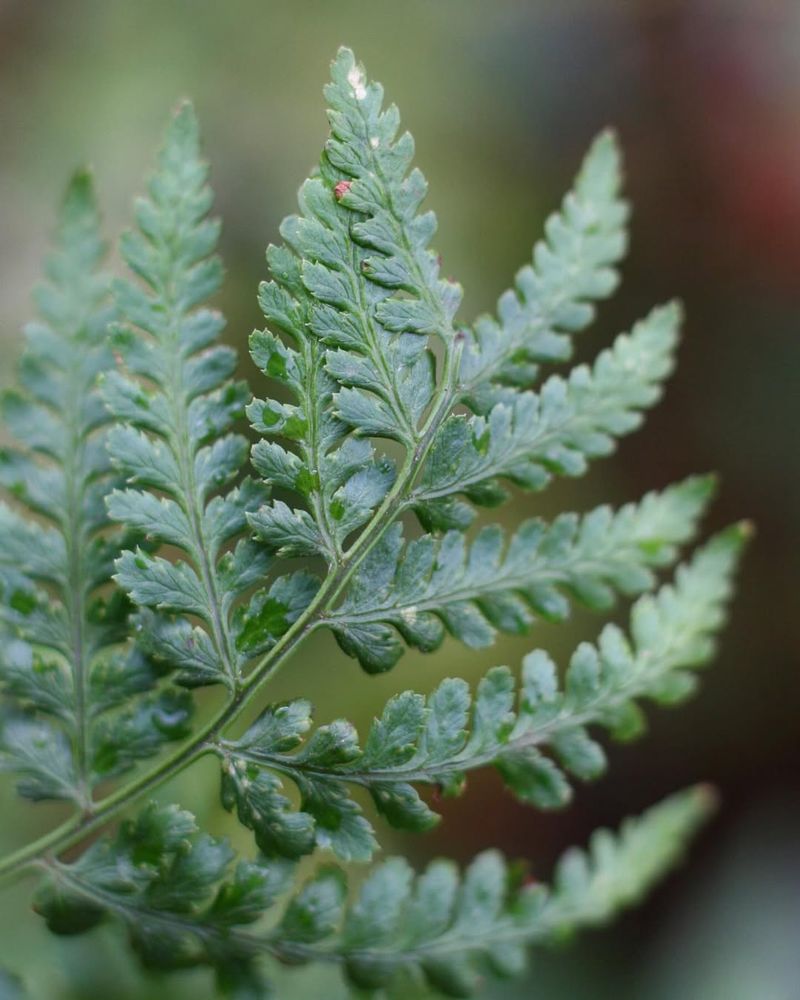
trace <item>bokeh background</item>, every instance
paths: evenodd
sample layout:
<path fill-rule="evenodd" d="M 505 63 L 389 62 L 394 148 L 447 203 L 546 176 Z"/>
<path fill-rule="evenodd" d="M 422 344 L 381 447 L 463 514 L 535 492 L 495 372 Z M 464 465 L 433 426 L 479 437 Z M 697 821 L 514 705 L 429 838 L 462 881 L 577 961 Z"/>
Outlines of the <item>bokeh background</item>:
<path fill-rule="evenodd" d="M 0 382 L 9 383 L 55 204 L 69 171 L 87 160 L 95 166 L 111 238 L 123 227 L 171 106 L 191 95 L 201 116 L 221 215 L 228 278 L 221 304 L 229 316 L 229 338 L 240 346 L 259 319 L 254 290 L 264 271 L 263 254 L 325 138 L 321 85 L 338 44 L 349 43 L 398 104 L 417 140 L 418 162 L 429 178 L 445 269 L 465 284 L 464 318 L 492 306 L 559 200 L 592 136 L 607 123 L 618 128 L 627 158 L 628 190 L 634 204 L 632 244 L 621 290 L 579 344 L 587 359 L 654 303 L 678 294 L 688 314 L 678 373 L 646 427 L 581 481 L 559 484 L 543 496 L 516 499 L 504 518 L 629 499 L 693 472 L 717 469 L 724 484 L 708 527 L 747 515 L 758 525 L 731 624 L 699 698 L 678 712 L 655 713 L 647 739 L 611 751 L 609 776 L 581 792 L 568 812 L 545 816 L 515 804 L 489 775 L 474 778 L 465 798 L 448 805 L 441 829 L 426 839 L 391 837 L 389 846 L 420 860 L 441 851 L 464 859 L 495 843 L 545 876 L 561 848 L 695 780 L 710 780 L 722 791 L 722 809 L 683 867 L 643 906 L 606 931 L 587 935 L 566 952 L 536 957 L 528 982 L 497 988 L 488 996 L 633 1000 L 791 1000 L 800 994 L 800 885 L 797 712 L 800 705 L 798 566 L 800 347 L 800 7 L 795 0 L 594 2 L 499 0 L 276 2 L 272 0 L 0 0 Z M 112 928 L 75 940 L 53 941 L 28 906 L 28 885 L 17 886 L 0 896 L 0 964 L 24 975 L 34 1000 L 214 997 L 209 977 L 193 973 L 165 981 L 139 974 Z M 576 614 L 570 624 L 472 654 L 450 640 L 435 658 L 409 654 L 389 677 L 368 680 L 325 636 L 299 653 L 274 685 L 275 698 L 307 694 L 321 705 L 320 719 L 346 714 L 364 726 L 393 690 L 413 686 L 425 691 L 454 671 L 474 680 L 493 663 L 515 664 L 536 643 L 561 655 L 600 627 L 589 615 Z M 0 848 L 17 845 L 52 823 L 54 812 L 19 803 L 6 779 L 0 785 Z M 196 810 L 211 830 L 237 833 L 216 805 L 216 778 L 201 766 L 164 791 Z M 343 998 L 335 976 L 297 971 L 279 975 L 277 996 Z"/>

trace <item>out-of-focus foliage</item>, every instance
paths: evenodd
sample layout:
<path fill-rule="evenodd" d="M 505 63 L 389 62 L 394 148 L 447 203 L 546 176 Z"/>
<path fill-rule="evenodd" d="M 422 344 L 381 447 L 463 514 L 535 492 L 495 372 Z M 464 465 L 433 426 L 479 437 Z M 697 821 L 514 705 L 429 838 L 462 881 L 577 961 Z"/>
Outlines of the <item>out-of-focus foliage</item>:
<path fill-rule="evenodd" d="M 115 314 L 108 295 L 108 275 L 99 270 L 104 251 L 91 177 L 81 172 L 70 183 L 59 217 L 56 250 L 47 260 L 47 282 L 36 291 L 40 320 L 27 326 L 27 345 L 20 367 L 21 392 L 7 391 L 2 400 L 4 423 L 20 445 L 3 450 L 0 460 L 0 482 L 19 506 L 0 503 L 0 613 L 5 649 L 0 677 L 7 697 L 0 734 L 0 768 L 16 774 L 19 793 L 32 800 L 63 799 L 85 809 L 96 786 L 131 769 L 138 760 L 156 754 L 165 742 L 185 735 L 190 705 L 178 692 L 158 686 L 158 672 L 139 648 L 120 649 L 128 633 L 129 606 L 123 595 L 108 590 L 116 557 L 136 540 L 136 531 L 111 531 L 105 501 L 116 480 L 106 447 L 110 418 L 97 389 L 98 378 L 114 364 L 107 329 Z"/>

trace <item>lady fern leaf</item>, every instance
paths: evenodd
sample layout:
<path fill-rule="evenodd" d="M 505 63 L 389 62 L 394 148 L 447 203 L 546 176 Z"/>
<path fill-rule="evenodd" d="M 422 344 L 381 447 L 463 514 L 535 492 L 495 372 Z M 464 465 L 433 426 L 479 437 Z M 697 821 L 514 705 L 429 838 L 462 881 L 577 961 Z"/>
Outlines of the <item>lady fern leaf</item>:
<path fill-rule="evenodd" d="M 125 924 L 133 947 L 146 966 L 162 970 L 206 965 L 214 968 L 220 988 L 234 995 L 265 995 L 262 962 L 265 956 L 295 965 L 315 961 L 343 966 L 351 984 L 371 991 L 391 984 L 416 993 L 425 983 L 446 996 L 461 997 L 474 993 L 479 968 L 507 977 L 525 970 L 527 947 L 547 943 L 579 927 L 601 924 L 621 909 L 636 902 L 682 854 L 687 840 L 714 805 L 707 789 L 700 787 L 671 797 L 637 819 L 626 821 L 617 834 L 597 830 L 587 851 L 572 849 L 557 864 L 552 887 L 523 883 L 494 850 L 479 855 L 461 876 L 454 864 L 435 860 L 417 879 L 405 859 L 389 858 L 374 869 L 348 905 L 345 876 L 339 869 L 323 868 L 283 903 L 282 916 L 267 929 L 251 929 L 257 920 L 274 909 L 292 881 L 293 869 L 281 862 L 240 862 L 233 868 L 230 845 L 198 832 L 193 815 L 173 807 L 151 807 L 122 826 L 115 839 L 102 838 L 74 863 L 48 862 L 35 906 L 56 934 L 88 930 L 108 915 Z"/>
<path fill-rule="evenodd" d="M 675 582 L 638 599 L 632 610 L 629 639 L 616 625 L 605 626 L 596 645 L 582 644 L 572 656 L 561 691 L 556 666 L 544 651 L 536 650 L 524 659 L 519 687 L 507 667 L 495 667 L 481 681 L 473 698 L 465 681 L 453 677 L 442 682 L 428 697 L 408 691 L 393 697 L 372 725 L 362 749 L 354 726 L 341 719 L 310 732 L 312 705 L 304 699 L 268 707 L 239 740 L 220 740 L 216 749 L 223 763 L 223 795 L 238 806 L 240 820 L 253 829 L 262 852 L 292 857 L 297 840 L 288 835 L 292 825 L 313 831 L 317 846 L 330 847 L 342 860 L 367 860 L 378 847 L 374 832 L 350 792 L 361 787 L 369 792 L 376 810 L 398 829 L 422 832 L 436 825 L 440 817 L 419 795 L 418 786 L 434 786 L 448 794 L 461 794 L 468 771 L 494 765 L 519 799 L 544 809 L 566 806 L 572 795 L 564 770 L 584 781 L 598 777 L 605 769 L 605 755 L 586 727 L 604 727 L 620 740 L 638 736 L 645 722 L 636 701 L 645 698 L 672 705 L 694 692 L 694 670 L 708 661 L 731 589 L 731 576 L 747 531 L 737 526 L 703 546 L 689 564 L 678 567 Z M 300 812 L 291 812 L 280 781 L 294 782 L 301 794 Z"/>
<path fill-rule="evenodd" d="M 391 528 L 362 563 L 343 602 L 325 618 L 343 649 L 356 657 L 368 672 L 384 671 L 394 665 L 404 650 L 399 638 L 425 652 L 439 647 L 446 631 L 475 648 L 491 645 L 497 632 L 524 633 L 536 617 L 561 622 L 569 612 L 567 594 L 598 610 L 609 608 L 616 591 L 634 595 L 653 584 L 652 568 L 667 565 L 675 556 L 678 544 L 689 538 L 710 494 L 711 479 L 698 477 L 615 511 L 604 505 L 583 516 L 564 514 L 549 525 L 539 519 L 528 520 L 507 542 L 499 525 L 484 526 L 469 544 L 463 533 L 451 529 L 438 539 L 426 534 L 404 543 L 400 524 Z"/>
<path fill-rule="evenodd" d="M 18 773 L 20 793 L 32 799 L 66 798 L 89 811 L 94 786 L 129 769 L 139 758 L 155 754 L 167 740 L 185 736 L 189 707 L 184 696 L 169 689 L 156 690 L 160 674 L 139 649 L 125 647 L 129 607 L 122 594 L 108 589 L 115 559 L 130 541 L 130 535 L 110 530 L 104 500 L 115 480 L 105 447 L 111 421 L 96 388 L 97 377 L 114 365 L 106 329 L 113 315 L 108 275 L 99 269 L 104 253 L 91 177 L 83 171 L 75 175 L 67 191 L 59 218 L 56 249 L 46 263 L 47 282 L 35 294 L 41 320 L 27 327 L 27 347 L 20 369 L 21 392 L 8 392 L 3 399 L 5 422 L 22 447 L 4 449 L 0 463 L 0 480 L 15 501 L 0 507 L 0 577 L 5 648 L 0 676 L 8 700 L 0 737 L 1 766 Z"/>
<path fill-rule="evenodd" d="M 697 476 L 622 506 L 527 520 L 514 531 L 473 520 L 508 499 L 510 488 L 540 492 L 556 475 L 577 476 L 639 425 L 672 370 L 681 316 L 676 304 L 654 310 L 589 364 L 541 379 L 541 366 L 566 361 L 599 300 L 613 292 L 626 239 L 619 150 L 610 132 L 596 140 L 563 204 L 492 316 L 468 325 L 459 318 L 460 285 L 442 277 L 423 175 L 413 164 L 414 142 L 348 49 L 334 60 L 328 98 L 330 131 L 319 165 L 266 255 L 270 276 L 258 291 L 268 328 L 251 335 L 250 355 L 265 379 L 256 399 L 236 377 L 236 353 L 219 342 L 225 321 L 207 302 L 221 286 L 218 235 L 194 111 L 184 104 L 171 121 L 155 172 L 120 248 L 133 277 L 110 282 L 97 268 L 103 252 L 90 182 L 80 174 L 70 187 L 39 307 L 45 322 L 31 328 L 21 370 L 23 392 L 5 397 L 6 420 L 24 447 L 0 456 L 0 480 L 13 496 L 0 510 L 0 627 L 3 631 L 0 760 L 30 798 L 70 798 L 78 808 L 61 826 L 0 861 L 0 877 L 35 868 L 44 876 L 35 904 L 55 933 L 85 932 L 110 915 L 122 921 L 141 960 L 152 969 L 209 966 L 226 995 L 264 996 L 264 957 L 287 962 L 332 962 L 363 990 L 432 988 L 452 997 L 472 993 L 479 968 L 503 975 L 521 972 L 527 947 L 604 920 L 639 896 L 676 858 L 711 804 L 705 789 L 681 793 L 559 863 L 552 890 L 521 884 L 497 852 L 484 852 L 461 874 L 448 861 L 435 861 L 419 877 L 398 857 L 377 864 L 348 903 L 344 871 L 326 865 L 299 887 L 296 862 L 320 849 L 345 862 L 369 861 L 380 842 L 360 792 L 394 828 L 424 832 L 440 820 L 430 788 L 457 795 L 471 770 L 493 766 L 517 799 L 546 810 L 567 804 L 574 780 L 592 780 L 606 767 L 597 729 L 626 740 L 643 729 L 642 699 L 671 704 L 689 695 L 723 622 L 746 526 L 720 533 L 679 566 L 671 585 L 658 580 L 695 536 L 715 484 Z M 492 667 L 472 691 L 461 678 L 446 679 L 428 696 L 408 690 L 389 699 L 362 742 L 346 719 L 313 727 L 311 698 L 272 703 L 262 695 L 272 675 L 309 634 L 325 629 L 369 674 L 391 669 L 408 646 L 431 653 L 450 635 L 472 649 L 490 646 L 499 632 L 523 634 L 538 620 L 563 621 L 574 602 L 605 612 L 621 597 L 635 597 L 628 636 L 614 624 L 576 650 L 562 676 L 542 649 L 525 656 L 519 680 L 507 667 Z M 237 862 L 230 844 L 200 831 L 194 818 L 176 805 L 149 804 L 98 837 L 112 821 L 205 755 L 220 762 L 222 804 L 252 833 L 260 854 Z M 219 684 L 225 699 L 190 732 L 190 687 Z M 241 429 L 245 414 L 257 438 L 252 446 Z"/>
<path fill-rule="evenodd" d="M 106 402 L 118 421 L 108 442 L 113 460 L 130 485 L 109 495 L 108 508 L 113 519 L 136 527 L 147 538 L 178 549 L 182 558 L 174 562 L 141 549 L 126 552 L 117 563 L 117 580 L 143 610 L 136 626 L 149 653 L 178 671 L 178 681 L 191 686 L 219 682 L 235 689 L 241 680 L 244 661 L 231 620 L 236 599 L 267 572 L 271 558 L 264 549 L 243 538 L 232 549 L 227 546 L 245 531 L 245 514 L 265 495 L 263 490 L 247 478 L 226 492 L 225 487 L 238 479 L 247 456 L 247 440 L 229 429 L 242 412 L 248 394 L 245 384 L 231 380 L 236 366 L 236 352 L 216 342 L 225 323 L 219 313 L 201 306 L 218 288 L 223 274 L 215 249 L 219 224 L 207 217 L 212 197 L 206 182 L 207 168 L 200 157 L 197 121 L 190 106 L 184 104 L 171 123 L 157 170 L 150 182 L 149 197 L 136 203 L 137 229 L 124 235 L 121 253 L 143 284 L 119 280 L 114 287 L 123 325 L 113 337 L 124 368 L 106 375 L 103 385 Z"/>

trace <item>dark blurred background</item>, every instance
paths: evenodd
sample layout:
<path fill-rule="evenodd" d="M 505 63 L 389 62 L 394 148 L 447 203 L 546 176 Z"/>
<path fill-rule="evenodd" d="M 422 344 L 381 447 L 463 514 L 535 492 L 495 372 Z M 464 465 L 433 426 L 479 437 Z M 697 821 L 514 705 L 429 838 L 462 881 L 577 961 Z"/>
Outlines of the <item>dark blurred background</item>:
<path fill-rule="evenodd" d="M 476 776 L 433 837 L 389 837 L 388 846 L 421 860 L 438 851 L 465 858 L 492 844 L 527 859 L 542 878 L 561 848 L 691 782 L 708 779 L 722 791 L 722 808 L 685 865 L 642 907 L 607 931 L 587 935 L 568 952 L 536 957 L 528 983 L 495 989 L 494 997 L 645 1000 L 792 1000 L 800 995 L 800 887 L 797 708 L 800 703 L 797 522 L 800 486 L 797 437 L 800 394 L 800 5 L 795 0 L 591 2 L 440 0 L 306 2 L 173 0 L 0 0 L 0 327 L 3 385 L 9 382 L 56 203 L 69 171 L 86 160 L 96 167 L 110 238 L 123 226 L 170 109 L 184 94 L 196 101 L 213 170 L 228 278 L 223 298 L 231 338 L 241 349 L 259 318 L 254 291 L 264 272 L 263 252 L 318 154 L 326 129 L 321 91 L 336 46 L 349 43 L 404 113 L 441 222 L 436 248 L 466 289 L 464 319 L 488 308 L 529 254 L 546 214 L 557 205 L 593 135 L 608 123 L 617 127 L 626 153 L 629 194 L 634 204 L 632 245 L 621 290 L 579 344 L 586 360 L 657 301 L 680 295 L 688 315 L 677 375 L 644 429 L 582 481 L 561 483 L 543 496 L 516 499 L 503 518 L 629 499 L 693 472 L 718 469 L 723 485 L 708 527 L 749 515 L 758 525 L 729 628 L 699 698 L 678 712 L 656 712 L 647 739 L 610 752 L 610 773 L 560 815 L 543 815 L 515 804 L 490 776 Z M 0 963 L 24 974 L 35 1000 L 213 997 L 210 980 L 198 973 L 163 981 L 139 974 L 111 928 L 79 940 L 53 941 L 27 906 L 29 885 L 18 886 L 0 897 Z M 493 663 L 515 664 L 536 643 L 562 656 L 600 626 L 590 615 L 576 614 L 571 624 L 473 654 L 450 640 L 435 657 L 408 654 L 390 676 L 368 680 L 327 636 L 300 652 L 273 686 L 275 698 L 306 694 L 319 703 L 321 721 L 344 713 L 364 726 L 392 691 L 411 686 L 427 691 L 443 676 L 457 672 L 473 680 Z M 46 810 L 19 803 L 7 780 L 0 787 L 0 847 L 40 833 L 54 818 Z M 216 779 L 201 767 L 165 791 L 195 809 L 210 828 L 239 835 L 216 806 Z M 279 995 L 344 997 L 331 976 L 304 972 L 280 975 Z"/>

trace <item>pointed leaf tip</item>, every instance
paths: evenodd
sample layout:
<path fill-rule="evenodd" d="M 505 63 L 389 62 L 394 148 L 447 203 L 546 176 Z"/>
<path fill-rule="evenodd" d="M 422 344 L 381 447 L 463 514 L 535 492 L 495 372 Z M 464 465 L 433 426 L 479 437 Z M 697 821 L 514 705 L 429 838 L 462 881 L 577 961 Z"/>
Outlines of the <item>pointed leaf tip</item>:
<path fill-rule="evenodd" d="M 192 116 L 196 115 L 192 99 L 187 97 L 182 97 L 177 101 L 173 114 L 173 118 L 178 118 L 183 115 Z"/>
<path fill-rule="evenodd" d="M 585 155 L 578 174 L 578 187 L 598 187 L 609 192 L 618 192 L 621 187 L 623 179 L 623 158 L 622 151 L 616 131 L 607 127 L 595 137 Z"/>
<path fill-rule="evenodd" d="M 703 818 L 710 818 L 719 808 L 721 797 L 718 789 L 712 784 L 703 782 L 698 784 L 687 790 L 687 795 L 694 801 L 699 815 Z"/>
<path fill-rule="evenodd" d="M 76 169 L 71 176 L 66 189 L 65 199 L 68 200 L 72 198 L 94 199 L 94 176 L 92 170 L 87 164 Z"/>
<path fill-rule="evenodd" d="M 164 151 L 179 147 L 182 155 L 186 157 L 196 157 L 199 153 L 199 123 L 193 103 L 188 98 L 184 98 L 178 103 L 166 129 Z"/>
<path fill-rule="evenodd" d="M 700 474 L 690 477 L 684 481 L 682 485 L 687 494 L 694 495 L 699 503 L 706 505 L 714 498 L 717 492 L 719 483 L 719 477 L 715 472 Z"/>
<path fill-rule="evenodd" d="M 331 78 L 336 83 L 342 83 L 346 82 L 348 73 L 352 72 L 358 64 L 353 50 L 346 46 L 340 46 L 334 58 L 331 63 Z"/>
<path fill-rule="evenodd" d="M 93 174 L 89 167 L 85 166 L 75 170 L 70 178 L 63 195 L 58 218 L 58 237 L 61 244 L 72 242 L 76 238 L 80 239 L 87 230 L 96 230 L 99 225 L 99 212 Z"/>
<path fill-rule="evenodd" d="M 621 151 L 619 138 L 617 130 L 611 126 L 607 126 L 598 133 L 591 143 L 589 153 L 602 150 L 612 154 L 618 158 L 621 156 Z"/>
<path fill-rule="evenodd" d="M 711 538 L 706 547 L 710 550 L 727 551 L 738 556 L 755 532 L 754 523 L 746 519 L 726 526 Z"/>
<path fill-rule="evenodd" d="M 669 314 L 674 317 L 675 322 L 679 323 L 683 321 L 685 317 L 685 310 L 682 300 L 678 298 L 672 298 L 661 307 L 665 313 Z"/>

